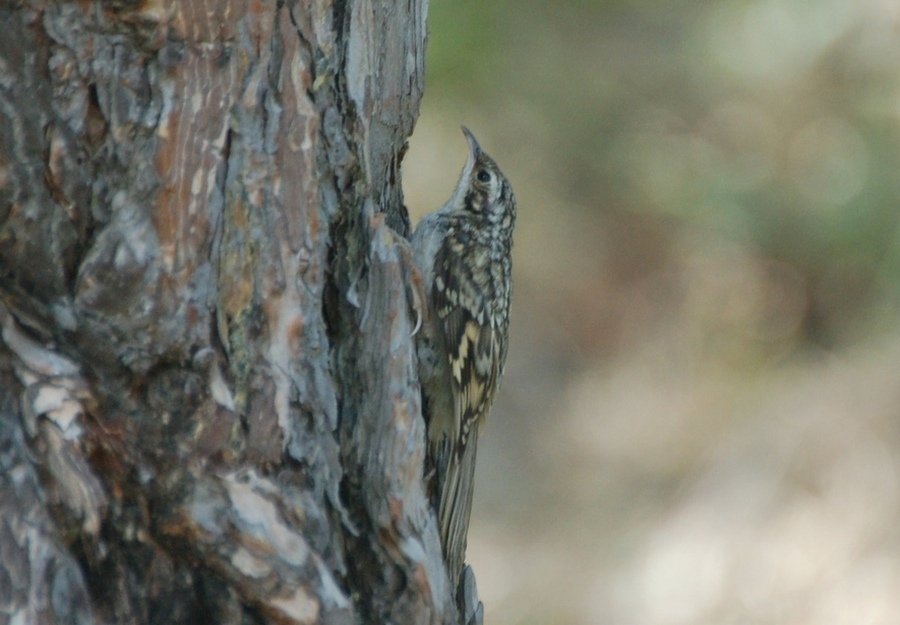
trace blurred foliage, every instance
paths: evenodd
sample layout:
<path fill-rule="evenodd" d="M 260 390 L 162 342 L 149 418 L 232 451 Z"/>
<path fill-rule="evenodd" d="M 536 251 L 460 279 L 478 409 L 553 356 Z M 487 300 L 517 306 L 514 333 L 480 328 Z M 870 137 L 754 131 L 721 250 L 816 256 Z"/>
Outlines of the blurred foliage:
<path fill-rule="evenodd" d="M 887 0 L 431 0 L 426 98 L 403 172 L 407 203 L 418 216 L 447 199 L 466 152 L 458 124 L 468 125 L 510 178 L 518 198 L 511 343 L 505 378 L 480 445 L 469 549 L 490 623 L 685 625 L 736 623 L 819 625 L 893 624 L 900 612 L 900 425 L 900 320 L 900 2 Z"/>
<path fill-rule="evenodd" d="M 900 157 L 900 50 L 896 3 L 846 0 L 768 0 L 713 2 L 694 0 L 573 0 L 549 3 L 536 0 L 434 0 L 430 5 L 426 104 L 439 108 L 453 102 L 474 108 L 516 149 L 539 151 L 539 175 L 559 204 L 601 219 L 611 229 L 644 215 L 659 233 L 652 245 L 666 246 L 679 228 L 699 229 L 746 246 L 798 272 L 806 304 L 798 339 L 828 346 L 884 313 L 894 314 L 900 294 L 900 176 L 896 175 Z"/>

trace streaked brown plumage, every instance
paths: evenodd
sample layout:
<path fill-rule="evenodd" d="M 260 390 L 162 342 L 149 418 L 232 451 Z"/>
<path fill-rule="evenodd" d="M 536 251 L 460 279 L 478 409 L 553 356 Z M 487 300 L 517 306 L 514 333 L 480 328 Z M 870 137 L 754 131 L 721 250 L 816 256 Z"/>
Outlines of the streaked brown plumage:
<path fill-rule="evenodd" d="M 415 260 L 422 272 L 430 314 L 418 336 L 419 369 L 428 428 L 428 452 L 435 471 L 437 503 L 442 546 L 452 585 L 457 585 L 465 557 L 467 531 L 470 518 L 477 440 L 492 405 L 502 375 L 507 351 L 511 278 L 511 247 L 517 207 L 511 187 L 493 159 L 483 152 L 471 133 L 463 127 L 471 151 L 453 196 L 441 209 L 422 219 L 412 238 Z"/>

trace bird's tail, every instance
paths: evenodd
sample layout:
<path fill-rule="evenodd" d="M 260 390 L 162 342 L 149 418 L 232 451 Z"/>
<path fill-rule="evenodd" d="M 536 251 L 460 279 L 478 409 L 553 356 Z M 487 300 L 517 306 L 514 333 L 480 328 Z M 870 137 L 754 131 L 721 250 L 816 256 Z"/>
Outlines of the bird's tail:
<path fill-rule="evenodd" d="M 442 546 L 450 577 L 451 584 L 454 589 L 458 584 L 465 559 L 465 555 L 473 492 L 474 476 L 477 442 L 478 436 L 471 436 L 460 457 L 455 453 L 449 458 L 440 488 L 439 516 Z"/>

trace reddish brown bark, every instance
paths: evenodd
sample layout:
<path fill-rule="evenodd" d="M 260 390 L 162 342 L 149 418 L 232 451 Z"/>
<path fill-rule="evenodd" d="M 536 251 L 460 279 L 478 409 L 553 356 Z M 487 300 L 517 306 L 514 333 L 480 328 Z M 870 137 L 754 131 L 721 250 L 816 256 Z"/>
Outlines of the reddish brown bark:
<path fill-rule="evenodd" d="M 422 480 L 424 433 L 411 337 L 413 328 L 399 162 L 423 93 L 425 1 L 245 1 L 55 2 L 32 0 L 0 8 L 0 555 L 0 617 L 38 622 L 195 623 L 448 623 L 457 621 Z"/>

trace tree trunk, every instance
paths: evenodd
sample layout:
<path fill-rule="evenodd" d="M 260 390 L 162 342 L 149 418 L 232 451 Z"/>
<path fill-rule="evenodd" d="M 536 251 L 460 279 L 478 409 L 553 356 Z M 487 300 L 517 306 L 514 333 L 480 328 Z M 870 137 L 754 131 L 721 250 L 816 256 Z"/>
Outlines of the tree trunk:
<path fill-rule="evenodd" d="M 423 87 L 426 0 L 285 0 L 281 1 L 219 0 L 20 1 L 0 4 L 0 623 L 458 623 L 423 482 L 424 435 L 413 342 L 417 297 L 405 241 L 408 225 L 400 183 L 400 161 L 418 113 Z"/>

